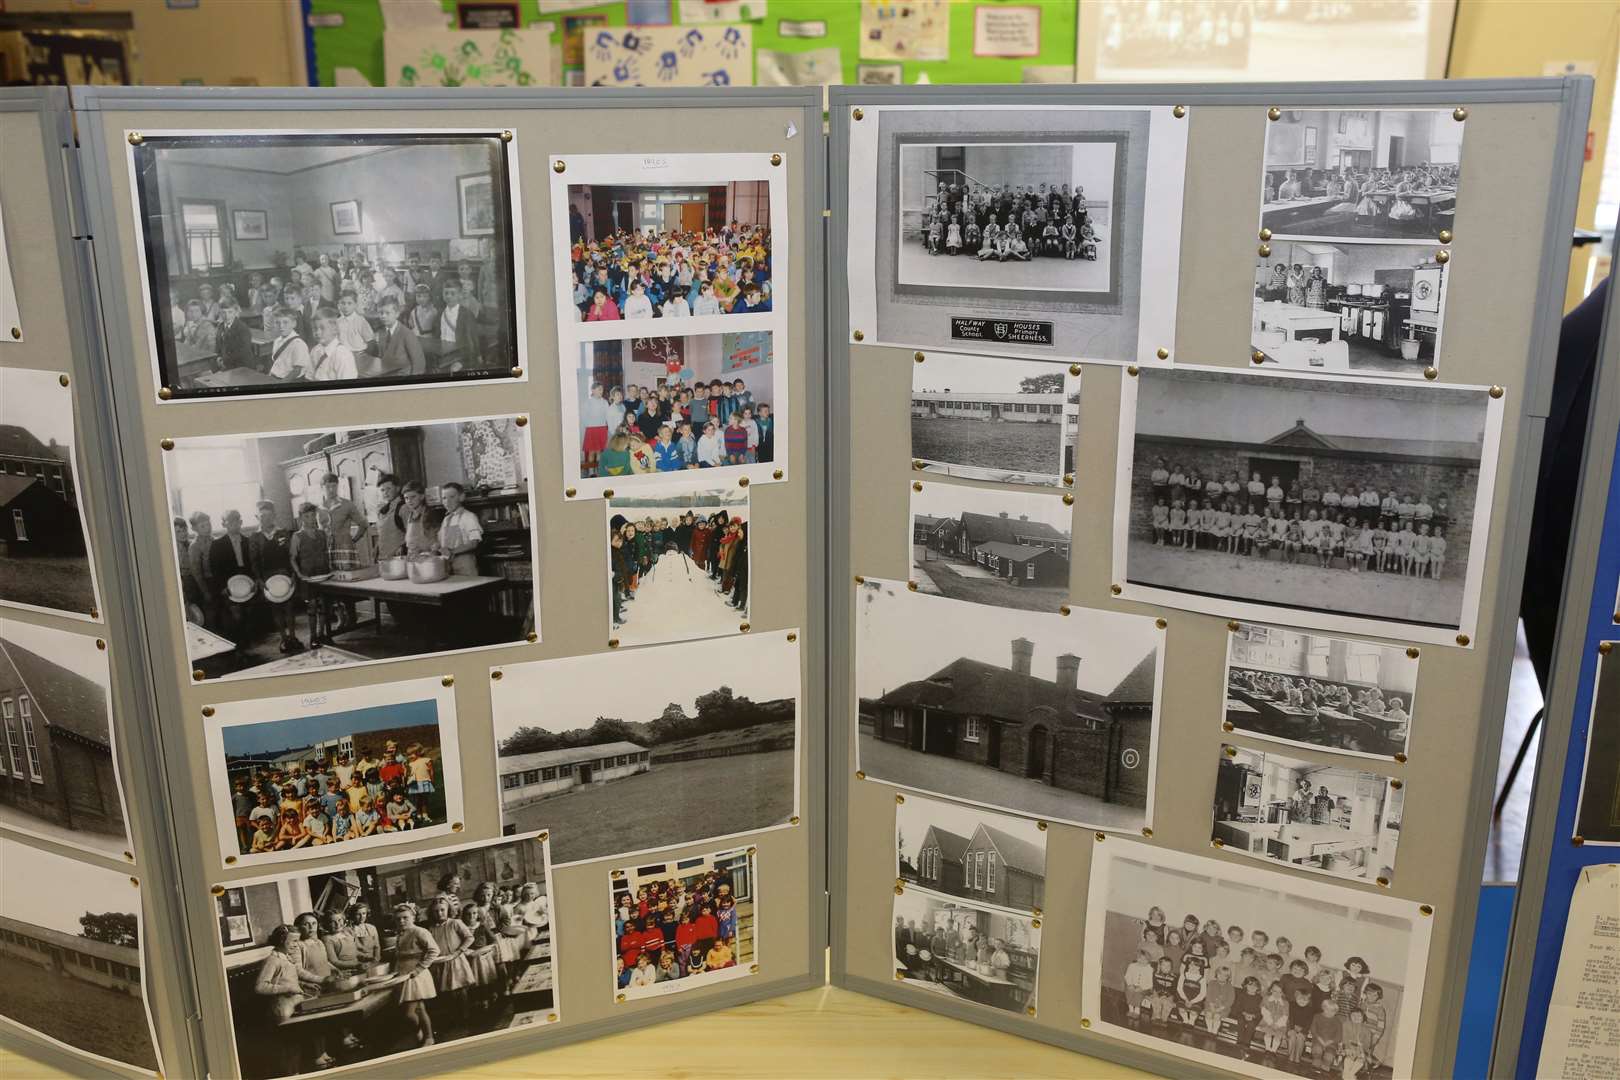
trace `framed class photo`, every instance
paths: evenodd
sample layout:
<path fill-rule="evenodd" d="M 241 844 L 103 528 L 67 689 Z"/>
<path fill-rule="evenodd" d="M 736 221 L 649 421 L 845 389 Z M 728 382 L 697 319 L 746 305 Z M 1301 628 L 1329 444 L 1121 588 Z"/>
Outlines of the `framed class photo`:
<path fill-rule="evenodd" d="M 509 665 L 492 670 L 491 695 L 502 825 L 508 831 L 547 828 L 560 866 L 614 856 L 633 856 L 680 844 L 723 840 L 766 829 L 788 827 L 800 810 L 799 714 L 802 692 L 798 631 L 789 629 Z"/>
<path fill-rule="evenodd" d="M 758 974 L 760 963 L 758 924 L 759 886 L 756 848 L 746 847 L 614 869 L 609 873 L 611 914 L 614 933 L 613 963 L 616 1002 L 665 996 Z"/>
<path fill-rule="evenodd" d="M 345 1066 L 404 1060 L 429 1047 L 486 1039 L 559 1020 L 549 853 L 544 832 L 424 851 L 390 862 L 350 862 L 230 882 L 214 894 L 236 1064 L 244 1080 L 299 1076 Z M 306 954 L 318 954 L 324 963 L 305 964 Z"/>
<path fill-rule="evenodd" d="M 1204 1066 L 1262 1077 L 1336 1074 L 1411 1078 L 1434 908 L 1367 890 L 1349 888 L 1117 838 L 1097 838 L 1092 855 L 1081 982 L 1082 1016 L 1092 1031 Z"/>
<path fill-rule="evenodd" d="M 786 476 L 788 328 L 792 287 L 784 153 L 694 154 L 661 155 L 582 155 L 550 159 L 554 280 L 562 406 L 563 465 L 566 497 L 591 497 L 658 484 L 658 474 L 691 469 L 719 470 L 715 477 L 767 482 Z"/>
<path fill-rule="evenodd" d="M 222 865 L 251 865 L 354 854 L 368 847 L 419 841 L 449 835 L 464 816 L 454 690 L 439 676 L 420 679 L 274 698 L 252 698 L 208 707 L 204 729 Z"/>
<path fill-rule="evenodd" d="M 608 582 L 609 641 L 622 647 L 739 634 L 749 629 L 752 514 L 747 487 L 694 487 L 671 494 L 625 494 L 605 499 Z"/>
<path fill-rule="evenodd" d="M 1132 833 L 1152 825 L 1164 635 L 1152 617 L 1076 607 L 1069 616 L 971 604 L 909 590 L 907 583 L 867 578 L 856 587 L 858 768 L 877 781 L 1031 818 Z"/>
<path fill-rule="evenodd" d="M 1170 107 L 1085 107 L 1030 104 L 939 108 L 927 106 L 864 106 L 850 128 L 847 277 L 852 340 L 866 344 L 1045 359 L 1160 364 L 1172 357 L 1188 123 Z"/>
<path fill-rule="evenodd" d="M 1073 474 L 1081 379 L 1069 366 L 1000 357 L 937 353 L 926 357 L 913 368 L 910 421 L 913 468 L 921 471 L 1008 484 L 1056 487 Z"/>
<path fill-rule="evenodd" d="M 163 459 L 176 552 L 180 610 L 193 679 L 258 678 L 538 641 L 538 523 L 534 521 L 529 430 L 524 416 L 496 416 L 366 427 L 169 439 Z"/>
<path fill-rule="evenodd" d="M 524 377 L 527 370 L 517 146 L 511 131 L 405 128 L 369 131 L 144 131 L 129 139 L 129 168 L 137 219 L 155 393 L 160 401 L 389 389 Z"/>
<path fill-rule="evenodd" d="M 1473 641 L 1490 526 L 1502 417 L 1502 391 L 1480 386 L 1413 384 L 1400 380 L 1365 378 L 1353 381 L 1315 374 L 1255 373 L 1180 365 L 1123 379 L 1113 533 L 1113 577 L 1122 598 L 1212 614 L 1465 647 Z"/>

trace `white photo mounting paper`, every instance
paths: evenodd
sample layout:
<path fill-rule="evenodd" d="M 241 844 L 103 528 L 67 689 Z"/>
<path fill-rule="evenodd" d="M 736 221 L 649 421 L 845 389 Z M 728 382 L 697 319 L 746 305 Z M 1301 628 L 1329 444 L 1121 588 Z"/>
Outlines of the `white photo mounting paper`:
<path fill-rule="evenodd" d="M 753 519 L 747 487 L 706 488 L 663 494 L 616 495 L 605 502 L 607 529 L 609 637 L 622 647 L 740 634 L 748 628 L 751 567 L 750 548 Z"/>
<path fill-rule="evenodd" d="M 894 972 L 908 987 L 1013 1013 L 1032 1015 L 1036 1008 L 1040 943 L 1039 920 L 1028 914 L 1000 909 L 907 886 L 896 890 L 894 905 Z"/>
<path fill-rule="evenodd" d="M 633 856 L 676 845 L 721 840 L 767 829 L 788 827 L 799 812 L 801 664 L 797 630 L 783 630 L 505 666 L 492 672 L 491 696 L 502 822 L 505 829 L 547 828 L 560 865 L 616 856 Z"/>
<path fill-rule="evenodd" d="M 73 398 L 66 375 L 55 371 L 0 367 L 0 605 L 90 621 L 100 620 L 99 591 L 83 505 L 83 491 L 76 465 L 77 444 Z"/>
<path fill-rule="evenodd" d="M 256 678 L 524 643 L 540 633 L 538 594 L 538 523 L 534 519 L 529 428 L 523 416 L 496 416 L 366 427 L 179 438 L 163 456 L 179 575 L 179 604 L 192 670 L 208 678 Z"/>
<path fill-rule="evenodd" d="M 1252 623 L 1234 622 L 1230 628 L 1224 683 L 1223 728 L 1227 731 L 1291 745 L 1325 749 L 1342 754 L 1405 760 L 1416 715 L 1416 690 L 1420 659 L 1418 649 L 1322 635 Z"/>
<path fill-rule="evenodd" d="M 0 207 L 0 343 L 13 343 L 25 340 L 8 250 L 4 222 L 3 207 Z"/>
<path fill-rule="evenodd" d="M 848 283 L 851 340 L 867 344 L 1060 360 L 1163 364 L 1173 356 L 1188 122 L 1167 107 L 1093 107 L 1024 105 L 947 108 L 867 105 L 850 125 Z"/>
<path fill-rule="evenodd" d="M 122 1066 L 153 1076 L 162 1073 L 144 978 L 141 894 L 135 877 L 0 837 L 0 929 L 0 1032 L 13 1025 L 103 1065 Z"/>
<path fill-rule="evenodd" d="M 1082 1013 L 1094 1032 L 1210 1067 L 1261 1077 L 1328 1075 L 1411 1077 L 1433 917 L 1428 905 L 1129 841 L 1111 837 L 1093 845 L 1082 975 Z"/>
<path fill-rule="evenodd" d="M 1152 617 L 1078 608 L 1068 616 L 975 605 L 909 591 L 905 583 L 868 578 L 856 587 L 858 767 L 874 780 L 1033 818 L 1133 833 L 1152 825 L 1165 632 Z"/>
<path fill-rule="evenodd" d="M 112 716 L 109 666 L 104 642 L 92 637 L 0 617 L 0 787 L 0 827 L 115 859 L 133 858 Z"/>
<path fill-rule="evenodd" d="M 911 577 L 920 592 L 973 603 L 1056 613 L 1068 599 L 1072 544 L 1072 510 L 1057 493 L 1038 493 L 937 482 L 913 481 L 911 495 Z"/>
<path fill-rule="evenodd" d="M 748 847 L 624 867 L 610 871 L 610 903 L 615 937 L 613 947 L 615 1002 L 660 997 L 747 977 L 759 971 L 759 878 L 756 848 Z"/>
<path fill-rule="evenodd" d="M 354 862 L 230 882 L 214 897 L 237 1066 L 244 1080 L 263 1080 L 314 1073 L 342 1066 L 404 1060 L 429 1047 L 486 1039 L 559 1020 L 550 857 L 544 832 L 425 851 L 390 863 Z"/>
<path fill-rule="evenodd" d="M 419 841 L 449 835 L 464 813 L 454 690 L 436 677 L 275 698 L 255 698 L 216 705 L 203 726 L 222 864 L 242 866 L 356 854 L 368 847 Z"/>
<path fill-rule="evenodd" d="M 977 903 L 1024 913 L 1040 913 L 1045 903 L 1046 831 L 1030 820 L 912 794 L 897 805 L 895 839 L 897 880 L 910 885 Z"/>
<path fill-rule="evenodd" d="M 1367 378 L 1351 381 L 1324 375 L 1257 373 L 1182 365 L 1123 379 L 1114 516 L 1113 577 L 1124 598 L 1217 615 L 1467 647 L 1474 637 L 1489 529 L 1504 401 L 1488 388 Z"/>
<path fill-rule="evenodd" d="M 565 494 L 571 499 L 658 485 L 660 472 L 718 469 L 705 480 L 768 482 L 787 477 L 790 263 L 785 154 L 583 155 L 551 158 L 552 238 L 557 320 Z"/>
<path fill-rule="evenodd" d="M 1592 690 L 1593 699 L 1588 724 L 1582 779 L 1575 816 L 1574 835 L 1580 837 L 1583 844 L 1620 845 L 1620 663 L 1611 662 L 1611 654 L 1599 654 Z"/>
<path fill-rule="evenodd" d="M 142 131 L 128 152 L 154 392 L 160 402 L 434 386 L 469 381 L 522 380 L 527 369 L 522 237 L 516 140 L 510 130 L 392 129 L 384 130 Z"/>
<path fill-rule="evenodd" d="M 910 418 L 912 466 L 921 471 L 1001 483 L 1056 487 L 1073 471 L 1082 377 L 1065 366 L 1001 357 L 935 353 L 913 367 Z"/>

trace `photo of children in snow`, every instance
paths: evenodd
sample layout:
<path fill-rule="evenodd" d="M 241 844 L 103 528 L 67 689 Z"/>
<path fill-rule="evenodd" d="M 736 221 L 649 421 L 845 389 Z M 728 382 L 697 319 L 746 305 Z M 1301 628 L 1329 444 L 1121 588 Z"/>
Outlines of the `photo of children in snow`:
<path fill-rule="evenodd" d="M 750 506 L 746 487 L 698 490 L 670 496 L 618 496 L 606 502 L 609 574 L 610 632 L 622 647 L 738 633 L 749 618 L 749 558 Z"/>
<path fill-rule="evenodd" d="M 612 871 L 612 905 L 615 947 L 615 993 L 619 1000 L 663 995 L 751 974 L 758 961 L 755 908 L 757 889 L 755 857 L 749 848 Z"/>
<path fill-rule="evenodd" d="M 1090 905 L 1101 931 L 1088 934 L 1085 979 L 1097 981 L 1098 1011 L 1091 1014 L 1109 1034 L 1181 1056 L 1258 1076 L 1300 1076 L 1368 1080 L 1410 1075 L 1401 1058 L 1410 1055 L 1411 1034 L 1400 1029 L 1415 1022 L 1420 987 L 1411 986 L 1407 977 L 1416 905 L 1334 887 L 1332 899 L 1317 893 L 1297 894 L 1212 860 L 1169 853 L 1164 866 L 1117 854 L 1142 845 L 1118 848 L 1107 864 L 1106 903 Z M 1388 905 L 1413 907 L 1413 919 L 1392 913 Z M 1180 866 L 1196 860 L 1203 872 Z"/>
<path fill-rule="evenodd" d="M 772 333 L 758 332 L 600 340 L 580 345 L 576 447 L 579 477 L 604 477 L 676 472 L 773 462 L 776 454 Z"/>

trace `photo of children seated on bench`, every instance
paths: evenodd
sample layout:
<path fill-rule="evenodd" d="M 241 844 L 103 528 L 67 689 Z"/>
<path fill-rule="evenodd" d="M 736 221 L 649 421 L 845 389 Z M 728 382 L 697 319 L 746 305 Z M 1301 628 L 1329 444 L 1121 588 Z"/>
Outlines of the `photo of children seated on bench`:
<path fill-rule="evenodd" d="M 156 375 L 161 399 L 333 390 L 511 377 L 524 366 L 516 305 L 522 262 L 514 259 L 516 199 L 508 184 L 507 157 L 513 147 L 497 133 L 405 132 L 147 136 L 131 149 L 145 251 Z"/>

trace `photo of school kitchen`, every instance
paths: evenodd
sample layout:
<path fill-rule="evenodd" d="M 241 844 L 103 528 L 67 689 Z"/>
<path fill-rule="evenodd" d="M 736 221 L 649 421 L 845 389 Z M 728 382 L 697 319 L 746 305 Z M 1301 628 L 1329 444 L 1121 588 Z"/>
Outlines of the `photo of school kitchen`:
<path fill-rule="evenodd" d="M 189 657 L 203 677 L 266 676 L 521 641 L 537 632 L 527 434 L 512 417 L 366 429 L 182 439 L 165 455 Z"/>

